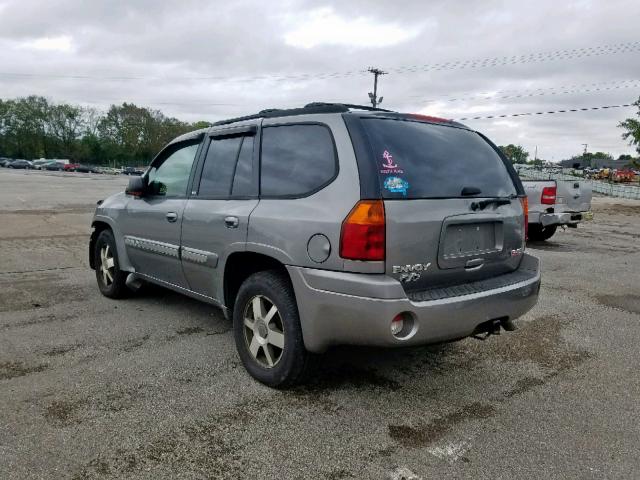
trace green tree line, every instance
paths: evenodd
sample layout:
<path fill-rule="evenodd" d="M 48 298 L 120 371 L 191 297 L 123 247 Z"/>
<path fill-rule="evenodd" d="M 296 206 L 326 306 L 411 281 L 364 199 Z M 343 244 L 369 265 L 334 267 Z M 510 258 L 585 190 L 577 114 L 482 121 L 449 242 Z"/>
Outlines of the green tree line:
<path fill-rule="evenodd" d="M 30 96 L 23 98 L 0 100 L 0 157 L 32 159 L 45 158 L 64 158 L 77 162 L 111 166 L 134 165 L 145 165 L 168 141 L 183 133 L 208 126 L 208 122 L 187 123 L 174 118 L 165 116 L 162 112 L 128 103 L 113 105 L 104 113 L 94 109 L 66 103 L 53 103 L 41 96 Z"/>

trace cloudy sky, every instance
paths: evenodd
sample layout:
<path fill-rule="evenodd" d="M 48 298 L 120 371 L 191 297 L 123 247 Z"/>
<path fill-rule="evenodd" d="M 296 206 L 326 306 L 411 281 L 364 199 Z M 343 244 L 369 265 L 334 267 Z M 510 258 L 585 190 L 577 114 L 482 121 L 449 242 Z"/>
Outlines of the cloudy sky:
<path fill-rule="evenodd" d="M 179 1 L 131 0 L 0 0 L 0 98 L 39 94 L 55 101 L 66 101 L 102 108 L 125 101 L 156 108 L 184 120 L 212 120 L 251 113 L 264 108 L 299 106 L 314 100 L 367 103 L 373 80 L 366 67 L 376 66 L 390 72 L 379 81 L 384 108 L 456 118 L 547 111 L 633 103 L 640 95 L 640 4 L 639 0 L 523 1 L 370 0 L 320 1 L 290 0 Z M 591 151 L 602 150 L 616 155 L 634 152 L 621 138 L 616 124 L 636 111 L 630 107 L 577 113 L 465 121 L 499 143 L 519 143 L 532 152 L 537 145 L 539 157 L 557 161 L 579 152 L 587 142 Z"/>

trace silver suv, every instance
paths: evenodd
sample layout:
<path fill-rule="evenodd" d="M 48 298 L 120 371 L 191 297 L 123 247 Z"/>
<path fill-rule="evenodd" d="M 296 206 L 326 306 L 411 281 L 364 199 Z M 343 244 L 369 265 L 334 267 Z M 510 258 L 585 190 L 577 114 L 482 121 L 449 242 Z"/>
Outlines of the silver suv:
<path fill-rule="evenodd" d="M 440 342 L 514 329 L 513 321 L 536 304 L 540 282 L 539 260 L 525 253 L 527 214 L 526 196 L 518 176 L 499 150 L 485 136 L 451 120 L 350 105 L 315 103 L 293 110 L 267 110 L 255 115 L 223 121 L 175 139 L 156 156 L 143 176 L 132 178 L 125 192 L 108 197 L 95 209 L 89 259 L 102 294 L 118 299 L 147 281 L 218 306 L 232 319 L 236 345 L 243 364 L 252 376 L 269 386 L 287 386 L 300 380 L 311 355 L 340 344 L 392 347 Z"/>

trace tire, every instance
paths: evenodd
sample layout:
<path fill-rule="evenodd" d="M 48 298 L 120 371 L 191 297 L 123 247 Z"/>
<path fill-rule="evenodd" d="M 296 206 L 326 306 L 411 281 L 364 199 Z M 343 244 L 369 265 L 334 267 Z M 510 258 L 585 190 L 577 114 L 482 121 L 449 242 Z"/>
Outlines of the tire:
<path fill-rule="evenodd" d="M 528 233 L 529 239 L 533 241 L 545 241 L 551 238 L 555 233 L 558 227 L 555 225 L 545 227 L 541 225 L 535 224 L 530 224 L 529 226 Z"/>
<path fill-rule="evenodd" d="M 96 240 L 93 254 L 97 284 L 100 290 L 103 295 L 109 298 L 117 299 L 126 297 L 130 292 L 125 282 L 128 273 L 120 270 L 119 265 L 115 240 L 111 231 L 107 229 L 101 232 Z M 105 267 L 108 267 L 108 273 L 104 273 Z M 105 257 L 103 263 L 103 253 Z M 110 263 L 109 259 L 113 260 Z"/>
<path fill-rule="evenodd" d="M 233 317 L 234 336 L 239 356 L 247 371 L 258 381 L 268 386 L 278 388 L 290 387 L 302 381 L 309 362 L 310 354 L 306 351 L 303 340 L 297 305 L 291 284 L 286 275 L 274 270 L 269 270 L 256 273 L 247 278 L 240 287 L 234 306 Z M 260 312 L 255 312 L 256 301 L 260 303 Z M 254 321 L 245 325 L 245 318 Z M 265 323 L 264 318 L 271 315 L 270 319 Z M 272 307 L 276 307 L 276 312 L 272 313 Z"/>

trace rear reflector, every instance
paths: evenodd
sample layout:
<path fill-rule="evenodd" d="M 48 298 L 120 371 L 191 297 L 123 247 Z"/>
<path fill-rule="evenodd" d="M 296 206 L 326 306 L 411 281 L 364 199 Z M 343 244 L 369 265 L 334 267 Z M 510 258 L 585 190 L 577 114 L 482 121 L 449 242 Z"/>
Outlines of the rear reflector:
<path fill-rule="evenodd" d="M 385 216 L 383 200 L 364 200 L 357 203 L 342 223 L 340 246 L 340 256 L 345 259 L 369 261 L 381 261 L 385 259 Z"/>
<path fill-rule="evenodd" d="M 523 230 L 524 234 L 523 243 L 524 244 L 528 238 L 528 198 L 525 196 L 521 197 L 520 198 L 520 199 L 523 211 L 524 219 L 524 223 Z"/>
<path fill-rule="evenodd" d="M 557 187 L 553 186 L 554 187 L 544 187 L 542 191 L 541 198 L 541 204 L 552 205 L 556 204 Z"/>

